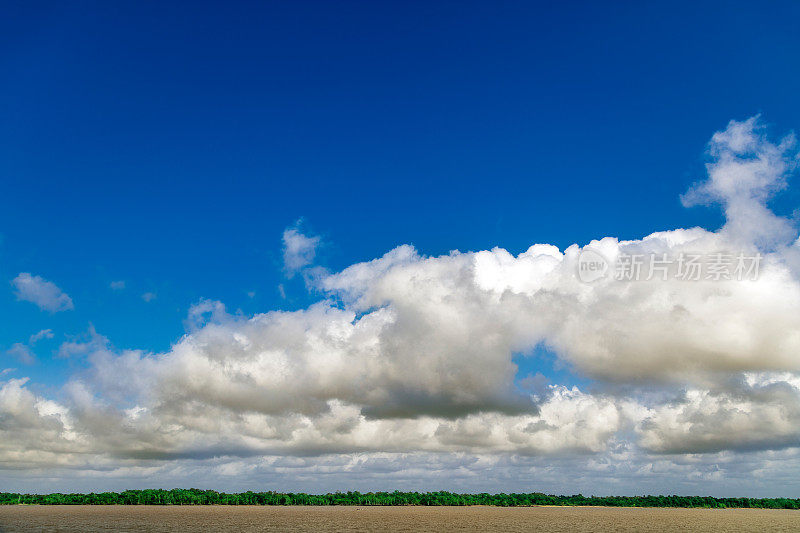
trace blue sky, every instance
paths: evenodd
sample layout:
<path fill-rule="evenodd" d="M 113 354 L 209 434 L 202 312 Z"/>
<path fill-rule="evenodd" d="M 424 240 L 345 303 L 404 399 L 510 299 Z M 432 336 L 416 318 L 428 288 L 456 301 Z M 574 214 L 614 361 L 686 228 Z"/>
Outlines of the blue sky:
<path fill-rule="evenodd" d="M 800 125 L 799 4 L 784 1 L 765 7 L 748 2 L 575 4 L 438 2 L 434 5 L 355 2 L 150 4 L 6 2 L 0 26 L 0 276 L 0 368 L 17 368 L 8 376 L 31 378 L 30 389 L 61 398 L 60 386 L 93 367 L 87 359 L 57 356 L 59 346 L 89 341 L 91 327 L 115 349 L 165 353 L 186 333 L 186 316 L 201 299 L 222 302 L 232 315 L 301 310 L 331 295 L 320 285 L 307 286 L 305 275 L 286 276 L 282 238 L 287 227 L 319 240 L 312 265 L 335 273 L 409 243 L 424 257 L 503 248 L 516 256 L 535 243 L 551 243 L 561 250 L 607 236 L 636 240 L 656 231 L 698 226 L 714 232 L 727 222 L 719 206 L 684 208 L 679 195 L 706 178 L 706 146 L 713 132 L 760 113 L 769 135 L 779 137 Z M 543 370 L 554 383 L 588 387 L 597 375 L 550 367 L 555 354 L 537 343 L 514 351 L 523 375 Z M 74 308 L 53 313 L 17 296 L 11 282 L 22 272 L 42 277 L 70 296 Z M 774 213 L 792 220 L 800 195 L 790 187 L 769 201 Z M 37 361 L 26 366 L 8 352 L 17 343 L 28 344 Z M 30 336 L 49 328 L 53 334 L 30 343 Z M 541 358 L 520 357 L 519 352 L 549 354 Z"/>
<path fill-rule="evenodd" d="M 198 297 L 217 298 L 248 312 L 306 304 L 304 292 L 290 291 L 290 302 L 280 299 L 280 234 L 300 216 L 329 243 L 320 257 L 333 269 L 378 256 L 398 244 L 411 243 L 428 255 L 501 246 L 518 253 L 537 241 L 564 247 L 606 235 L 631 238 L 673 226 L 720 225 L 716 212 L 682 209 L 677 196 L 703 175 L 699 146 L 728 120 L 762 113 L 781 131 L 800 123 L 796 99 L 800 77 L 792 66 L 798 43 L 797 6 L 787 2 L 768 13 L 748 3 L 697 6 L 623 5 L 612 7 L 586 4 L 567 10 L 527 2 L 496 7 L 460 2 L 410 9 L 399 4 L 351 3 L 336 7 L 323 3 L 240 5 L 225 10 L 211 4 L 192 10 L 170 2 L 157 7 L 97 4 L 35 6 L 13 3 L 2 27 L 3 123 L 0 140 L 2 275 L 10 279 L 20 271 L 36 271 L 79 298 L 71 317 L 49 317 L 4 295 L 2 304 L 8 314 L 0 343 L 8 344 L 44 324 L 75 331 L 91 321 L 121 346 L 165 349 L 182 331 L 180 316 Z M 126 280 L 126 290 L 116 295 L 107 289 L 113 280 Z M 159 295 L 148 305 L 140 300 L 146 291 Z"/>

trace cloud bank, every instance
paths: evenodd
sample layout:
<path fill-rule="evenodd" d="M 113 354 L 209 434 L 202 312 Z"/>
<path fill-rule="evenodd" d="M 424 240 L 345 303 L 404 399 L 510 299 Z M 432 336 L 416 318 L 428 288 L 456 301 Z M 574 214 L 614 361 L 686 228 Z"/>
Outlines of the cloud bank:
<path fill-rule="evenodd" d="M 186 334 L 165 353 L 118 350 L 93 330 L 87 340 L 73 342 L 65 351 L 85 358 L 87 370 L 71 378 L 56 399 L 35 392 L 28 379 L 9 378 L 0 385 L 0 468 L 33 471 L 76 468 L 128 477 L 149 469 L 178 480 L 175 469 L 201 465 L 240 476 L 259 471 L 262 480 L 287 467 L 296 483 L 321 471 L 363 474 L 382 472 L 399 487 L 411 479 L 437 479 L 435 472 L 451 472 L 443 478 L 467 487 L 491 466 L 507 486 L 526 474 L 556 480 L 548 465 L 585 469 L 589 480 L 605 478 L 613 487 L 668 471 L 678 485 L 689 480 L 739 479 L 757 470 L 780 478 L 778 460 L 795 465 L 800 436 L 800 246 L 794 225 L 767 208 L 773 194 L 785 187 L 798 159 L 792 136 L 772 143 L 755 117 L 714 134 L 709 145 L 708 178 L 683 196 L 685 204 L 720 204 L 727 220 L 719 231 L 694 228 L 663 231 L 630 242 L 607 237 L 561 251 L 549 244 L 535 244 L 516 257 L 502 248 L 429 257 L 403 245 L 381 257 L 311 280 L 324 299 L 304 310 L 246 315 L 228 313 L 221 302 L 202 300 L 188 313 Z M 758 276 L 746 279 L 657 277 L 627 281 L 608 276 L 586 284 L 576 276 L 581 253 L 588 248 L 613 262 L 633 254 L 651 257 L 740 253 L 762 257 Z M 516 356 L 533 357 L 542 345 L 557 355 L 559 362 L 591 383 L 585 388 L 556 383 L 528 392 L 517 386 Z M 318 241 L 290 227 L 283 235 L 286 272 L 294 273 L 312 263 Z"/>

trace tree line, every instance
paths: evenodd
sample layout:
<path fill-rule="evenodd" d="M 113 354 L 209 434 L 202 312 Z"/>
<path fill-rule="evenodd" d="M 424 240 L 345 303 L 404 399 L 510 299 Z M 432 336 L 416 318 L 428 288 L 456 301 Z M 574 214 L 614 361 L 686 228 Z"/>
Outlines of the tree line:
<path fill-rule="evenodd" d="M 546 505 L 574 506 L 649 507 L 800 509 L 800 499 L 780 498 L 718 498 L 707 496 L 613 496 L 551 495 L 540 493 L 459 494 L 444 491 L 434 492 L 339 492 L 323 494 L 268 492 L 257 492 L 227 493 L 193 488 L 168 490 L 160 489 L 128 490 L 121 492 L 29 494 L 0 492 L 0 505 L 28 504 L 51 505 L 313 505 L 318 506 L 335 505 L 384 506 L 414 505 L 419 506 L 465 506 L 478 505 L 501 506 L 523 506 Z"/>

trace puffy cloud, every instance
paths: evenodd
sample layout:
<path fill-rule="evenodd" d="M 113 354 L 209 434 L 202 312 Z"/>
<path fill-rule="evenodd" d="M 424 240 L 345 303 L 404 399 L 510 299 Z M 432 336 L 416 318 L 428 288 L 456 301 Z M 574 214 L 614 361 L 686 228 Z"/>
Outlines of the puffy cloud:
<path fill-rule="evenodd" d="M 37 305 L 40 309 L 48 311 L 52 313 L 74 309 L 72 299 L 53 283 L 42 278 L 42 277 L 22 272 L 11 282 L 14 288 L 17 299 L 31 302 Z"/>
<path fill-rule="evenodd" d="M 71 423 L 67 408 L 55 402 L 44 399 L 35 395 L 26 388 L 27 378 L 11 379 L 4 383 L 0 382 L 0 441 L 0 465 L 7 469 L 19 469 L 28 468 L 43 464 L 56 465 L 72 464 L 76 458 L 72 454 L 81 447 L 75 445 L 77 438 L 71 430 Z"/>
<path fill-rule="evenodd" d="M 310 236 L 303 234 L 300 230 L 300 226 L 303 220 L 299 220 L 294 227 L 286 228 L 282 235 L 284 270 L 288 278 L 292 278 L 299 271 L 313 263 L 316 255 L 316 251 L 322 239 L 318 236 Z"/>
<path fill-rule="evenodd" d="M 655 408 L 641 424 L 642 444 L 647 449 L 662 453 L 702 453 L 726 450 L 743 450 L 776 449 L 800 445 L 800 377 L 794 374 L 762 374 L 745 374 L 743 381 L 721 390 L 707 390 L 689 389 L 676 401 Z"/>
<path fill-rule="evenodd" d="M 82 383 L 73 381 L 67 389 L 68 408 L 34 395 L 25 386 L 24 380 L 10 380 L 0 388 L 0 398 L 14 398 L 14 402 L 0 402 L 5 428 L 51 428 L 45 440 L 32 442 L 26 446 L 32 452 L 38 452 L 42 466 L 50 465 L 54 459 L 49 452 L 58 449 L 67 454 L 91 454 L 103 460 L 122 460 L 204 458 L 219 455 L 246 457 L 275 454 L 306 456 L 334 453 L 399 453 L 418 452 L 550 454 L 569 452 L 600 452 L 625 422 L 619 407 L 609 399 L 597 398 L 577 390 L 555 386 L 537 414 L 507 415 L 500 413 L 479 413 L 455 419 L 427 416 L 415 418 L 376 419 L 366 417 L 357 406 L 331 400 L 326 411 L 313 414 L 292 413 L 266 414 L 205 404 L 183 405 L 178 409 L 162 404 L 147 407 L 138 405 L 122 410 L 112 408 L 108 398 L 100 399 Z M 19 450 L 0 448 L 0 463 L 11 460 Z M 59 458 L 59 465 L 88 458 Z M 35 463 L 36 453 L 31 453 L 27 460 Z"/>
<path fill-rule="evenodd" d="M 795 355 L 800 349 L 800 287 L 780 254 L 765 254 L 757 280 L 705 280 L 689 281 L 671 278 L 625 282 L 609 277 L 588 285 L 575 278 L 581 248 L 572 245 L 562 254 L 552 246 L 536 245 L 516 257 L 502 249 L 434 258 L 419 257 L 411 247 L 401 247 L 372 262 L 356 265 L 323 280 L 323 287 L 338 295 L 357 312 L 365 313 L 372 309 L 391 310 L 394 319 L 380 339 L 390 345 L 381 351 L 406 350 L 401 359 L 426 367 L 437 354 L 479 371 L 486 384 L 493 374 L 480 366 L 491 365 L 495 372 L 510 361 L 511 352 L 524 352 L 543 342 L 555 350 L 563 360 L 592 377 L 610 381 L 688 380 L 704 382 L 721 373 L 755 370 L 797 370 L 800 362 Z M 719 234 L 697 229 L 656 233 L 635 242 L 606 238 L 587 245 L 615 262 L 622 254 L 640 254 L 644 257 L 689 253 L 711 255 L 732 245 Z"/>
<path fill-rule="evenodd" d="M 774 214 L 767 208 L 766 203 L 774 193 L 785 188 L 787 175 L 796 168 L 798 162 L 795 135 L 789 135 L 776 144 L 769 142 L 765 133 L 765 128 L 755 116 L 743 122 L 731 121 L 725 130 L 714 134 L 709 145 L 709 153 L 713 159 L 707 166 L 709 179 L 693 188 L 681 198 L 686 206 L 702 203 L 720 203 L 724 208 L 727 221 L 723 231 L 728 239 L 767 246 L 786 244 L 796 237 L 797 232 L 789 221 Z"/>
<path fill-rule="evenodd" d="M 738 476 L 730 452 L 759 454 L 759 468 L 771 469 L 769 453 L 793 454 L 799 438 L 800 290 L 791 223 L 767 211 L 766 202 L 782 186 L 794 163 L 791 140 L 771 144 L 756 121 L 734 122 L 711 139 L 707 178 L 687 198 L 722 204 L 728 221 L 718 232 L 697 228 L 658 232 L 638 240 L 623 241 L 608 237 L 563 250 L 540 243 L 515 256 L 503 248 L 428 258 L 410 246 L 401 246 L 376 259 L 309 278 L 325 299 L 305 309 L 249 315 L 228 313 L 223 303 L 204 299 L 189 309 L 185 334 L 167 352 L 117 351 L 96 331 L 62 345 L 59 353 L 84 356 L 87 368 L 70 382 L 57 405 L 38 397 L 20 380 L 5 383 L 9 400 L 0 404 L 0 420 L 40 430 L 39 436 L 13 436 L 30 440 L 27 464 L 76 464 L 90 460 L 110 468 L 150 468 L 168 459 L 182 462 L 226 460 L 218 465 L 230 473 L 258 467 L 259 456 L 275 471 L 297 460 L 304 472 L 318 474 L 332 457 L 361 457 L 367 469 L 418 472 L 435 453 L 452 458 L 456 471 L 479 477 L 488 465 L 527 464 L 538 475 L 548 466 L 537 457 L 577 461 L 600 476 L 636 479 L 667 469 L 680 479 L 714 480 L 724 470 Z M 634 254 L 647 258 L 746 254 L 762 258 L 757 277 L 681 280 L 672 263 L 666 277 L 625 281 L 608 274 L 588 284 L 577 275 L 582 253 L 588 250 L 612 267 Z M 590 387 L 535 384 L 530 394 L 518 386 L 515 356 L 533 357 L 543 344 L 574 372 L 591 380 Z M 287 275 L 311 265 L 319 239 L 290 228 L 283 234 Z M 0 448 L 0 461 L 12 461 L 14 447 Z"/>

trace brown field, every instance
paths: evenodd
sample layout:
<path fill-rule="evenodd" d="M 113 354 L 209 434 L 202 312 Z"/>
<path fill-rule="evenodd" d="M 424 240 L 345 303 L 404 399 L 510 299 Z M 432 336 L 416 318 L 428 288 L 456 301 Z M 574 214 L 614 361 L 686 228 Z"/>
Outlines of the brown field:
<path fill-rule="evenodd" d="M 191 531 L 282 532 L 342 531 L 347 532 L 421 532 L 467 531 L 500 532 L 544 531 L 551 532 L 633 531 L 642 532 L 685 531 L 713 532 L 732 531 L 800 531 L 800 511 L 745 509 L 716 510 L 660 508 L 546 507 L 510 508 L 486 507 L 360 507 L 184 506 L 0 506 L 0 532 L 30 531 L 91 533 L 100 531 L 151 532 Z"/>

